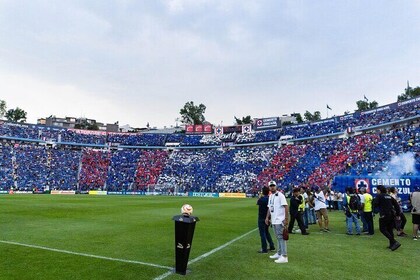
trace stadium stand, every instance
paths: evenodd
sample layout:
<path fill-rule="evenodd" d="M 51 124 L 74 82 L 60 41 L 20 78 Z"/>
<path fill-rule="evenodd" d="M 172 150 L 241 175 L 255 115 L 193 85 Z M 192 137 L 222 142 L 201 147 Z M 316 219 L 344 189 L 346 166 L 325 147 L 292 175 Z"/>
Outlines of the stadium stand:
<path fill-rule="evenodd" d="M 18 189 L 22 190 L 41 189 L 48 187 L 52 189 L 84 191 L 91 190 L 104 190 L 121 191 L 125 190 L 144 191 L 151 186 L 161 191 L 232 192 L 243 192 L 254 193 L 269 180 L 274 179 L 286 190 L 294 186 L 330 186 L 333 176 L 341 174 L 377 174 L 387 171 L 385 164 L 393 155 L 409 152 L 414 154 L 419 168 L 420 156 L 419 100 L 415 99 L 380 107 L 376 109 L 332 118 L 313 123 L 306 123 L 244 134 L 235 132 L 218 135 L 139 133 L 106 133 L 49 127 L 37 125 L 0 122 L 0 179 L 0 190 Z M 279 140 L 284 135 L 292 138 L 283 143 Z"/>
<path fill-rule="evenodd" d="M 8 191 L 12 187 L 14 187 L 15 174 L 14 169 L 13 162 L 14 164 L 14 159 L 13 150 L 10 144 L 6 143 L 7 144 L 0 144 L 0 190 L 4 191 Z"/>
<path fill-rule="evenodd" d="M 48 157 L 47 162 L 47 166 L 49 167 L 47 179 L 49 188 L 57 190 L 76 190 L 77 188 L 79 168 L 82 154 L 81 150 L 77 150 L 65 147 L 60 148 L 52 148 L 47 150 Z"/>
<path fill-rule="evenodd" d="M 101 190 L 105 188 L 105 184 L 107 177 L 108 172 L 108 168 L 110 164 L 110 154 L 108 151 L 91 149 L 85 148 L 83 151 L 80 170 L 79 181 L 78 180 L 80 190 Z"/>
<path fill-rule="evenodd" d="M 156 184 L 159 177 L 168 159 L 168 155 L 167 151 L 163 150 L 149 151 L 151 150 L 143 150 L 139 159 L 137 167 L 135 185 L 137 190 L 145 191 L 148 186 Z"/>

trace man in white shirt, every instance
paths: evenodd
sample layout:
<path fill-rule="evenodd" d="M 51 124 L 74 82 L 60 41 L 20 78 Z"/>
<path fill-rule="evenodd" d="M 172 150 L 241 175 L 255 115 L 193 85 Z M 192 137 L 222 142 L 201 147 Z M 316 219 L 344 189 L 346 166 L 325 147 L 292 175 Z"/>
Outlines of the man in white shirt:
<path fill-rule="evenodd" d="M 287 251 L 287 247 L 286 240 L 283 239 L 283 231 L 288 225 L 288 216 L 289 208 L 284 194 L 277 190 L 277 186 L 275 181 L 271 181 L 268 184 L 271 192 L 268 205 L 269 211 L 267 211 L 266 224 L 269 224 L 271 218 L 271 223 L 273 227 L 274 232 L 278 241 L 278 252 L 274 255 L 270 256 L 270 258 L 275 259 L 276 263 L 288 263 Z"/>
<path fill-rule="evenodd" d="M 315 193 L 314 194 L 314 199 L 315 203 L 314 210 L 316 211 L 318 222 L 320 229 L 320 231 L 329 232 L 329 228 L 328 227 L 329 223 L 328 220 L 328 216 L 325 196 L 322 190 L 317 186 L 314 189 Z M 323 222 L 322 219 L 324 219 L 324 227 L 322 226 Z"/>

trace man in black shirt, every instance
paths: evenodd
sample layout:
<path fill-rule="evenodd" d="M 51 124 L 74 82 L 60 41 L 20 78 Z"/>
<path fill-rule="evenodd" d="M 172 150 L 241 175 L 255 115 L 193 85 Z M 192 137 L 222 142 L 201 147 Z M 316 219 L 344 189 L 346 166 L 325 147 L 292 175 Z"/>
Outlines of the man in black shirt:
<path fill-rule="evenodd" d="M 268 253 L 267 244 L 267 240 L 268 242 L 270 247 L 270 251 L 274 251 L 275 249 L 273 241 L 269 231 L 269 226 L 265 223 L 266 215 L 267 217 L 268 206 L 268 202 L 269 188 L 267 187 L 263 187 L 262 192 L 262 196 L 258 199 L 257 204 L 259 206 L 258 223 L 259 232 L 261 240 L 261 250 L 258 251 L 258 253 Z"/>
<path fill-rule="evenodd" d="M 304 225 L 302 215 L 303 211 L 299 211 L 299 207 L 303 202 L 303 197 L 300 193 L 300 189 L 299 188 L 295 188 L 294 190 L 293 188 L 293 193 L 290 199 L 290 222 L 288 228 L 289 233 L 294 233 L 292 232 L 295 220 L 296 220 L 301 231 L 301 235 L 306 235 L 310 234 L 306 231 L 306 227 Z"/>
<path fill-rule="evenodd" d="M 394 237 L 393 230 L 395 223 L 395 219 L 400 219 L 400 208 L 396 200 L 387 193 L 386 188 L 382 185 L 377 186 L 377 195 L 375 199 L 373 204 L 376 209 L 376 212 L 379 212 L 379 227 L 381 232 L 389 241 L 389 248 L 393 251 L 399 248 L 401 245 Z"/>

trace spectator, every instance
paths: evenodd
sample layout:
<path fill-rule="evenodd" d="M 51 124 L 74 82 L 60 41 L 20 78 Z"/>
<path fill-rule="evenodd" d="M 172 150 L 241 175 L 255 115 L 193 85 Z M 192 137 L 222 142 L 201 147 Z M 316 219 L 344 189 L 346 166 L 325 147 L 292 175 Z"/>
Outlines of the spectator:
<path fill-rule="evenodd" d="M 350 187 L 349 186 L 346 190 L 346 194 L 344 198 L 343 199 L 343 204 L 345 211 L 346 217 L 347 235 L 353 235 L 353 225 L 352 225 L 354 222 L 356 233 L 357 235 L 361 235 L 361 231 L 359 221 L 359 211 L 360 199 L 358 195 L 359 194 L 356 194 L 354 189 Z"/>
<path fill-rule="evenodd" d="M 413 231 L 413 240 L 418 240 L 419 237 L 418 234 L 420 222 L 420 187 L 416 187 L 414 192 L 411 194 L 410 198 L 412 206 L 412 210 L 411 211 L 412 215 Z"/>
<path fill-rule="evenodd" d="M 265 224 L 265 220 L 267 216 L 268 206 L 268 202 L 269 188 L 267 187 L 263 187 L 262 190 L 262 194 L 260 198 L 258 199 L 257 204 L 259 208 L 258 217 L 258 225 L 261 242 L 261 249 L 257 252 L 260 253 L 268 253 L 267 243 L 268 241 L 270 251 L 274 251 L 275 247 L 271 236 L 269 230 L 269 225 Z"/>
<path fill-rule="evenodd" d="M 288 221 L 288 216 L 289 208 L 285 197 L 282 192 L 277 190 L 277 186 L 275 181 L 270 181 L 269 186 L 271 193 L 269 200 L 268 207 L 269 205 L 269 211 L 267 211 L 266 224 L 268 225 L 271 221 L 276 237 L 278 241 L 278 250 L 276 254 L 270 256 L 271 259 L 275 259 L 276 263 L 288 263 L 287 250 L 287 242 L 283 238 L 283 230 L 286 229 L 287 231 Z"/>
<path fill-rule="evenodd" d="M 379 227 L 382 234 L 389 240 L 389 244 L 388 248 L 394 251 L 402 245 L 397 241 L 396 241 L 394 237 L 393 230 L 395 223 L 395 219 L 400 219 L 399 214 L 400 216 L 400 208 L 396 200 L 391 197 L 387 192 L 386 188 L 380 184 L 377 188 L 377 195 L 374 201 L 374 207 L 379 209 Z"/>
<path fill-rule="evenodd" d="M 329 223 L 325 196 L 323 192 L 317 185 L 315 188 L 314 186 L 314 205 L 315 203 L 314 209 L 317 215 L 318 224 L 320 228 L 320 231 L 329 232 Z M 324 228 L 323 226 L 324 223 Z"/>

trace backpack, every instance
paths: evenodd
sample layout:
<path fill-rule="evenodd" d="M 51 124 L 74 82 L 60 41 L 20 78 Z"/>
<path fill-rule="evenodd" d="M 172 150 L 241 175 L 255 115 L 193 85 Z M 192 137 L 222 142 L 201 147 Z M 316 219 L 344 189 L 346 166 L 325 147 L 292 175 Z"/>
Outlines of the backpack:
<path fill-rule="evenodd" d="M 350 194 L 349 206 L 350 210 L 354 211 L 361 210 L 361 204 L 359 196 L 356 194 L 352 194 L 351 196 Z"/>

